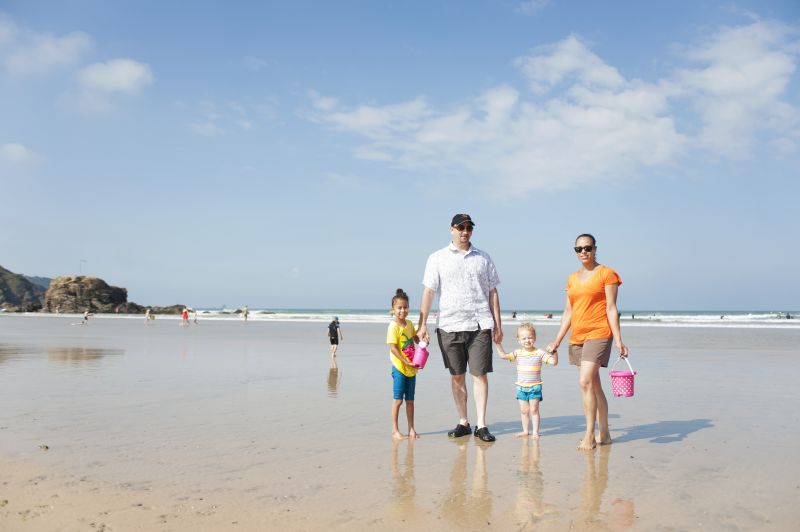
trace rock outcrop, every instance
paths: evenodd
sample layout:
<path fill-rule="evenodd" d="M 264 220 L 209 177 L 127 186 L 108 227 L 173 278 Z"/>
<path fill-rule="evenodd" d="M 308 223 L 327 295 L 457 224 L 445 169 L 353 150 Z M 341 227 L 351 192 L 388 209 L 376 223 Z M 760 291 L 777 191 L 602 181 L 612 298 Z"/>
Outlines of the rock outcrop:
<path fill-rule="evenodd" d="M 40 310 L 42 307 L 45 290 L 40 286 L 27 280 L 23 275 L 16 274 L 0 267 L 0 308 L 10 312 L 31 312 Z"/>
<path fill-rule="evenodd" d="M 82 313 L 87 310 L 91 312 L 106 313 L 122 312 L 121 307 L 125 308 L 127 313 L 130 306 L 140 307 L 136 305 L 127 303 L 127 289 L 109 285 L 100 278 L 79 275 L 58 277 L 52 280 L 49 288 L 44 296 L 44 312 Z M 142 311 L 131 307 L 133 313 Z"/>
<path fill-rule="evenodd" d="M 109 285 L 103 280 L 95 277 L 83 276 L 64 276 L 52 279 L 50 287 L 44 295 L 43 311 L 47 312 L 72 313 L 82 313 L 87 310 L 96 313 L 141 314 L 145 312 L 147 307 L 127 301 L 127 289 Z M 185 305 L 173 305 L 168 307 L 150 306 L 151 314 L 180 314 Z"/>

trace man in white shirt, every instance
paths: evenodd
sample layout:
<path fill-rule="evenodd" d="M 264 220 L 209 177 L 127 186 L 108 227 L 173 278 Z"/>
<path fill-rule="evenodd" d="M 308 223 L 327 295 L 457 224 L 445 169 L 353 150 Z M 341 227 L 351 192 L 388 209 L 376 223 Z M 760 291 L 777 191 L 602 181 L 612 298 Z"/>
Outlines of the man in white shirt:
<path fill-rule="evenodd" d="M 483 441 L 490 442 L 495 440 L 485 423 L 485 418 L 488 395 L 488 373 L 492 371 L 492 341 L 502 342 L 503 336 L 501 325 L 499 296 L 496 288 L 500 281 L 494 263 L 488 254 L 474 247 L 470 242 L 475 224 L 468 214 L 456 214 L 451 221 L 451 241 L 448 246 L 431 254 L 427 261 L 424 275 L 418 336 L 428 343 L 427 321 L 434 297 L 439 294 L 439 312 L 436 333 L 446 368 L 450 371 L 453 396 L 460 419 L 457 427 L 447 433 L 452 439 L 473 433 L 467 418 L 467 391 L 465 377 L 468 366 L 473 378 L 473 393 L 476 409 L 477 420 L 474 435 Z"/>

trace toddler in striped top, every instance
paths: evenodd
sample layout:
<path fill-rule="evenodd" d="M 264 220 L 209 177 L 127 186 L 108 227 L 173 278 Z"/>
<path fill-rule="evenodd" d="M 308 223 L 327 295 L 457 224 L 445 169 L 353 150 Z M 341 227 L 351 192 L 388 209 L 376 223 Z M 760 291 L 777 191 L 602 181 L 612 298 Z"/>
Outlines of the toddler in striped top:
<path fill-rule="evenodd" d="M 542 391 L 541 368 L 543 364 L 557 365 L 558 361 L 557 351 L 547 352 L 535 347 L 536 333 L 534 326 L 530 323 L 521 323 L 517 330 L 517 339 L 521 347 L 509 353 L 505 352 L 501 343 L 496 344 L 500 357 L 515 363 L 517 368 L 516 395 L 520 408 L 522 424 L 522 432 L 518 433 L 517 437 L 526 437 L 530 434 L 535 438 L 539 437 L 540 420 L 539 409 L 539 402 L 543 400 Z M 533 426 L 531 431 L 531 420 Z"/>

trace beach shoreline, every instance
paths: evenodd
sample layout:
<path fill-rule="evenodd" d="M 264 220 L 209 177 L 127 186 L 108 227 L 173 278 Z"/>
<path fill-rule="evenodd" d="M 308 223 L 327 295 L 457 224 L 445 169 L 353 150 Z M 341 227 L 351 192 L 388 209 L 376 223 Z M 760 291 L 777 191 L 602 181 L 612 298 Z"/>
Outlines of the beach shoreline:
<path fill-rule="evenodd" d="M 583 454 L 573 448 L 583 429 L 575 369 L 565 364 L 543 370 L 542 437 L 538 443 L 513 437 L 519 429 L 518 407 L 513 397 L 514 366 L 496 358 L 490 385 L 488 422 L 499 441 L 485 446 L 470 436 L 452 442 L 445 435 L 455 420 L 448 378 L 435 350 L 417 385 L 417 442 L 392 443 L 389 430 L 390 382 L 384 323 L 346 323 L 336 372 L 330 369 L 324 323 L 210 321 L 182 329 L 175 321 L 98 320 L 85 327 L 71 327 L 67 318 L 0 319 L 0 379 L 6 406 L 0 415 L 0 527 L 4 530 L 83 529 L 166 530 L 228 529 L 259 530 L 275 525 L 294 530 L 430 527 L 599 530 L 727 528 L 787 530 L 800 521 L 796 504 L 800 466 L 785 460 L 800 443 L 797 420 L 790 406 L 796 393 L 792 374 L 799 368 L 794 351 L 800 332 L 790 329 L 624 328 L 637 378 L 634 398 L 609 398 L 613 445 Z M 742 399 L 741 365 L 758 392 Z M 537 325 L 541 344 L 555 333 L 554 325 Z M 514 335 L 513 324 L 506 324 L 507 348 Z"/>

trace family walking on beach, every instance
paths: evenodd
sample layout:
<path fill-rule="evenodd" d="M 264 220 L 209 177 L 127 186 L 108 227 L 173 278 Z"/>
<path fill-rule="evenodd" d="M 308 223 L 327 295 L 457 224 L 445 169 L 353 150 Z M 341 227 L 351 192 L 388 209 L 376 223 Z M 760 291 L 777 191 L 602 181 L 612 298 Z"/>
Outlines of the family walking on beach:
<path fill-rule="evenodd" d="M 425 267 L 419 321 L 416 329 L 408 319 L 409 297 L 399 288 L 392 299 L 393 320 L 387 332 L 393 379 L 392 436 L 397 439 L 406 438 L 397 428 L 400 406 L 405 400 L 410 439 L 418 438 L 414 425 L 414 396 L 417 368 L 403 349 L 420 341 L 429 342 L 427 322 L 434 299 L 438 296 L 438 322 L 435 330 L 443 361 L 451 376 L 451 387 L 459 422 L 448 434 L 451 439 L 471 435 L 485 442 L 496 441 L 486 422 L 488 395 L 488 373 L 492 372 L 492 342 L 496 345 L 501 357 L 517 364 L 516 396 L 519 402 L 523 430 L 518 436 L 539 436 L 539 403 L 542 399 L 541 364 L 558 364 L 557 350 L 570 328 L 569 362 L 579 368 L 579 380 L 587 431 L 577 447 L 581 451 L 612 442 L 608 426 L 608 404 L 601 385 L 599 368 L 608 366 L 613 341 L 621 357 L 628 357 L 628 349 L 622 341 L 616 299 L 621 279 L 614 270 L 596 262 L 596 239 L 590 234 L 578 235 L 573 248 L 582 267 L 568 277 L 566 288 L 567 296 L 560 327 L 555 338 L 544 351 L 535 347 L 536 331 L 530 323 L 520 324 L 516 336 L 521 348 L 508 353 L 504 350 L 498 286 L 501 281 L 490 255 L 471 244 L 475 223 L 468 214 L 455 214 L 450 223 L 451 242 L 429 256 Z M 475 427 L 468 420 L 467 369 L 472 376 L 472 391 L 476 414 Z M 600 433 L 594 434 L 596 423 Z"/>

